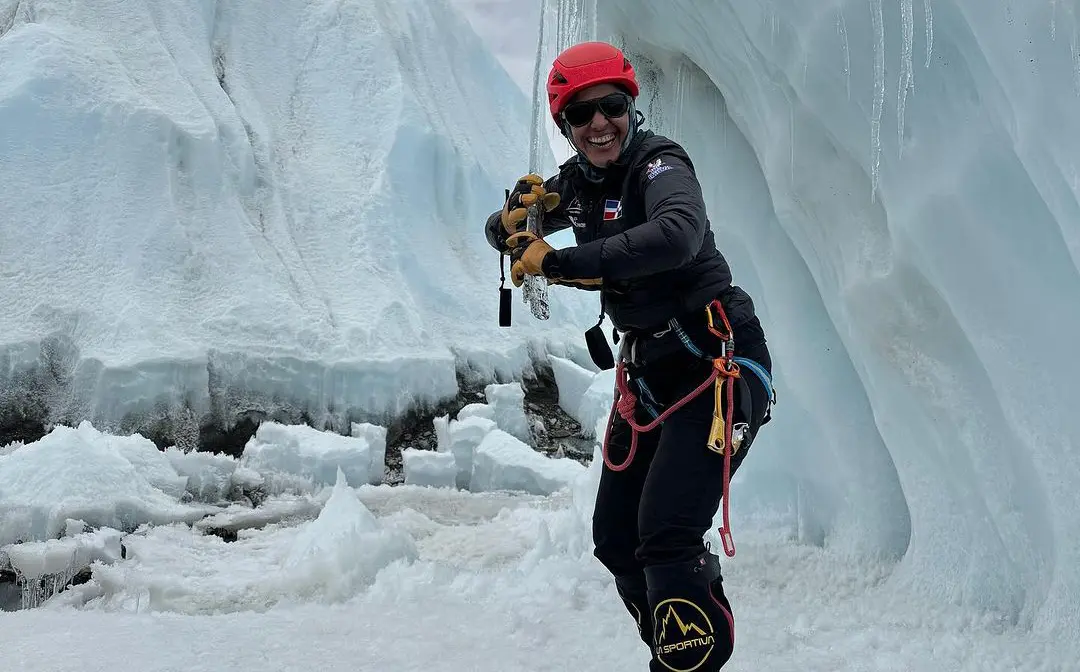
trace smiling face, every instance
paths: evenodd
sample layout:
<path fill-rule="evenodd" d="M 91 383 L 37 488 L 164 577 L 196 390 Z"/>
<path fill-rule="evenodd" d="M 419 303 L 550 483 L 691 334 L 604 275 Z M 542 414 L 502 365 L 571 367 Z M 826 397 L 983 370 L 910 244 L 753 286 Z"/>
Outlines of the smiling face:
<path fill-rule="evenodd" d="M 615 118 L 609 118 L 596 108 L 590 121 L 582 126 L 570 128 L 574 144 L 591 164 L 603 169 L 618 158 L 629 128 L 629 111 Z M 571 102 L 595 100 L 613 93 L 621 93 L 622 89 L 612 84 L 604 83 L 581 90 Z"/>

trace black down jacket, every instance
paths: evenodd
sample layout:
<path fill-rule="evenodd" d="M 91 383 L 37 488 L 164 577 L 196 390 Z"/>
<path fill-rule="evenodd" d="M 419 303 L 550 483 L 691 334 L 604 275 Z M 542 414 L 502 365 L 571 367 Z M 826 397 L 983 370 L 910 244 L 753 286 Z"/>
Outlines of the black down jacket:
<path fill-rule="evenodd" d="M 763 338 L 751 298 L 733 284 L 729 265 L 715 245 L 701 189 L 690 158 L 678 143 L 647 130 L 639 130 L 619 160 L 590 178 L 584 159 L 576 156 L 562 165 L 558 174 L 545 181 L 546 190 L 560 192 L 561 204 L 544 219 L 544 236 L 572 226 L 577 246 L 556 250 L 555 266 L 561 278 L 602 278 L 602 301 L 605 312 L 620 331 L 641 333 L 662 329 L 669 319 L 702 314 L 707 302 L 720 297 L 739 341 L 739 327 L 753 322 L 754 342 Z M 500 224 L 500 209 L 487 218 L 487 239 L 494 248 L 504 251 L 506 235 Z"/>

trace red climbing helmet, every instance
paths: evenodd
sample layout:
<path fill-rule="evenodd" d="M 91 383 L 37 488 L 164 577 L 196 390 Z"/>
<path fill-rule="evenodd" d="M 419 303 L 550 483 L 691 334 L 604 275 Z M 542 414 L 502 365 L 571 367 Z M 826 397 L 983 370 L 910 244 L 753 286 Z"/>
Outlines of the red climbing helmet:
<path fill-rule="evenodd" d="M 547 93 L 550 112 L 556 124 L 560 124 L 560 113 L 574 94 L 581 90 L 600 83 L 621 84 L 635 99 L 640 92 L 633 67 L 621 50 L 606 42 L 585 42 L 569 47 L 557 56 L 547 79 Z"/>

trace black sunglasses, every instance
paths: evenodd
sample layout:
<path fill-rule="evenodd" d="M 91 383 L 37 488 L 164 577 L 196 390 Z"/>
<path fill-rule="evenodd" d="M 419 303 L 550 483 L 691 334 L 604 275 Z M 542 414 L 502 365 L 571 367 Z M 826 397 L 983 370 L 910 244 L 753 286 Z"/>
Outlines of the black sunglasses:
<path fill-rule="evenodd" d="M 610 119 L 621 117 L 627 113 L 632 101 L 630 96 L 624 93 L 612 93 L 600 98 L 574 102 L 566 106 L 561 115 L 564 120 L 573 127 L 580 127 L 589 123 L 593 118 L 597 109 L 606 117 Z"/>

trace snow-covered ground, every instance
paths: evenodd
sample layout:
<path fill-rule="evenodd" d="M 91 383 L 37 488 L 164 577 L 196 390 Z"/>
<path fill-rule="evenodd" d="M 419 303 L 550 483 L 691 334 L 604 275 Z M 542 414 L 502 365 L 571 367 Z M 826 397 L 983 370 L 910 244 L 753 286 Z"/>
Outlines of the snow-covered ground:
<path fill-rule="evenodd" d="M 305 664 L 329 670 L 583 670 L 644 669 L 646 655 L 605 571 L 591 556 L 590 518 L 601 459 L 586 467 L 533 454 L 525 463 L 509 449 L 488 452 L 495 470 L 475 464 L 473 480 L 484 474 L 485 492 L 456 489 L 452 481 L 443 487 L 350 484 L 343 468 L 371 458 L 369 443 L 298 427 L 273 426 L 246 446 L 255 460 L 159 451 L 147 440 L 111 437 L 84 425 L 11 450 L 0 461 L 0 514 L 10 522 L 14 510 L 48 525 L 48 532 L 0 530 L 0 564 L 19 571 L 24 611 L 0 614 L 0 654 L 6 666 L 26 672 L 114 670 L 118 656 L 144 670 L 294 670 Z M 887 583 L 890 566 L 796 543 L 790 517 L 739 516 L 738 554 L 724 566 L 739 628 L 739 648 L 730 670 L 1066 670 L 1071 662 L 1060 643 L 1038 641 L 963 608 L 928 607 Z M 529 471 L 562 481 L 544 494 L 531 494 L 522 488 Z M 294 477 L 253 507 L 246 496 L 286 474 Z M 55 594 L 56 585 L 87 565 L 93 568 L 89 581 Z M 482 441 L 514 445 L 518 440 L 488 420 L 491 424 Z M 33 474 L 50 475 L 54 492 L 43 493 Z M 122 474 L 118 482 L 96 480 L 94 474 Z M 215 480 L 229 485 L 207 490 L 204 483 Z M 330 481 L 323 477 L 333 465 L 341 465 Z M 233 531 L 235 540 L 224 541 L 221 530 Z M 49 540 L 6 543 L 37 536 Z"/>
<path fill-rule="evenodd" d="M 731 670 L 960 672 L 1080 670 L 1080 423 L 1074 338 L 1080 323 L 1080 9 L 1065 0 L 669 0 L 548 0 L 532 2 L 398 0 L 183 4 L 154 0 L 0 0 L 0 426 L 23 414 L 51 430 L 41 440 L 0 445 L 0 577 L 17 570 L 23 587 L 0 582 L 0 604 L 38 607 L 0 614 L 0 670 L 158 670 L 644 670 L 647 655 L 607 575 L 590 555 L 589 517 L 598 467 L 536 454 L 515 378 L 539 361 L 552 364 L 562 407 L 591 436 L 601 434 L 613 381 L 589 365 L 580 332 L 595 321 L 596 295 L 554 290 L 551 321 L 532 320 L 515 292 L 515 326 L 497 327 L 497 261 L 482 239 L 481 223 L 516 177 L 535 166 L 549 171 L 560 152 L 542 105 L 530 114 L 531 64 L 542 24 L 541 68 L 568 42 L 593 36 L 624 44 L 639 70 L 648 125 L 685 143 L 701 176 L 717 238 L 739 281 L 754 296 L 772 345 L 780 405 L 733 485 L 732 519 L 738 555 L 722 562 L 738 630 Z M 412 406 L 458 395 L 459 374 L 486 390 L 487 401 L 434 421 L 438 451 L 402 451 L 405 486 L 383 484 L 388 420 Z M 201 424 L 221 425 L 267 416 L 238 459 L 189 452 Z M 160 451 L 131 429 L 152 430 L 179 445 Z M 77 572 L 82 583 L 41 603 Z"/>
<path fill-rule="evenodd" d="M 601 461 L 596 454 L 590 466 L 540 456 L 509 432 L 521 432 L 521 399 L 510 386 L 491 386 L 487 402 L 442 419 L 438 451 L 404 461 L 407 481 L 417 473 L 442 487 L 377 485 L 380 427 L 356 426 L 352 437 L 265 423 L 239 458 L 159 450 L 146 439 L 105 435 L 86 424 L 76 429 L 59 428 L 39 442 L 5 447 L 0 465 L 0 566 L 15 568 L 20 578 L 19 603 L 34 610 L 0 614 L 3 661 L 24 672 L 104 671 L 115 667 L 115 654 L 145 670 L 293 670 L 304 664 L 332 670 L 599 670 L 644 668 L 646 655 L 604 569 L 591 556 L 590 518 Z M 892 565 L 797 542 L 797 517 L 744 509 L 736 498 L 738 555 L 723 565 L 738 624 L 738 651 L 729 670 L 1068 670 L 1074 659 L 1062 642 L 1042 641 L 970 609 L 925 603 L 888 581 Z M 606 378 L 562 363 L 560 404 L 583 417 L 599 417 L 593 432 L 602 434 L 606 400 L 588 391 Z M 90 566 L 93 572 L 86 583 L 55 593 L 78 569 Z M 732 485 L 740 495 L 747 488 L 740 473 Z M 60 632 L 69 633 L 59 650 L 51 644 Z M 460 490 L 460 463 L 470 463 Z"/>

